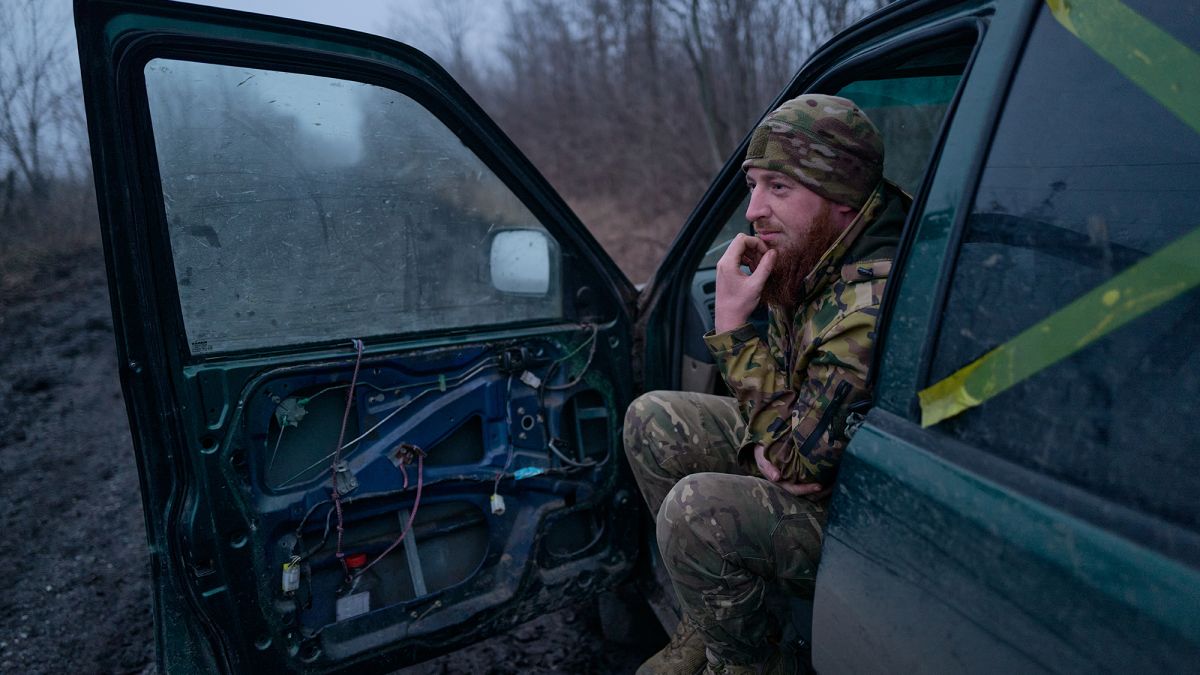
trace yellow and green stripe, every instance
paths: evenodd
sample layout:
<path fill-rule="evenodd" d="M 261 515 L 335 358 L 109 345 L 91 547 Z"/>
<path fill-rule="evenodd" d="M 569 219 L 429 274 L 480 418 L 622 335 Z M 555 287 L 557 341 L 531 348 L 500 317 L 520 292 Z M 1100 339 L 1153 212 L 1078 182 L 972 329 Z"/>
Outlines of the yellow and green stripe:
<path fill-rule="evenodd" d="M 1078 351 L 1120 327 L 1200 284 L 1200 228 L 1154 253 L 948 377 L 919 392 L 923 427 L 928 427 L 978 405 Z M 1065 28 L 1192 129 L 1200 134 L 1200 55 L 1122 3 L 1116 0 L 1045 0 L 1053 16 Z"/>

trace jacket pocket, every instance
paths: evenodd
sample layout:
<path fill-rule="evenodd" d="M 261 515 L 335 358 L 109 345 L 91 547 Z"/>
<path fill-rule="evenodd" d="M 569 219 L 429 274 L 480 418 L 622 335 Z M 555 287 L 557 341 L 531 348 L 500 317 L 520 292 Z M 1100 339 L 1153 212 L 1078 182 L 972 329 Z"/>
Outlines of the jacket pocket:
<path fill-rule="evenodd" d="M 852 388 L 851 383 L 843 380 L 837 386 L 833 397 L 828 406 L 819 419 L 816 427 L 806 439 L 798 451 L 800 455 L 807 458 L 816 444 L 828 429 L 842 403 L 849 394 Z"/>

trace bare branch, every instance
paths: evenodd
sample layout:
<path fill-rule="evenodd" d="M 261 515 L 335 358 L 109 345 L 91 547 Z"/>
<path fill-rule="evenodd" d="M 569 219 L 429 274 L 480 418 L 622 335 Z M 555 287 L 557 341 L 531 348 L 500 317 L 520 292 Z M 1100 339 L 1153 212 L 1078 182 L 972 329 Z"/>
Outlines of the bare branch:
<path fill-rule="evenodd" d="M 72 155 L 71 160 L 79 160 L 78 153 L 69 150 L 82 145 L 79 111 L 79 87 L 71 57 L 72 45 L 67 36 L 69 22 L 66 17 L 54 11 L 55 5 L 34 0 L 7 0 L 0 5 L 0 89 L 0 167 L 5 166 L 4 155 L 17 168 L 28 187 L 36 197 L 46 198 L 48 182 L 55 171 L 66 172 L 69 165 L 51 153 L 57 151 Z"/>

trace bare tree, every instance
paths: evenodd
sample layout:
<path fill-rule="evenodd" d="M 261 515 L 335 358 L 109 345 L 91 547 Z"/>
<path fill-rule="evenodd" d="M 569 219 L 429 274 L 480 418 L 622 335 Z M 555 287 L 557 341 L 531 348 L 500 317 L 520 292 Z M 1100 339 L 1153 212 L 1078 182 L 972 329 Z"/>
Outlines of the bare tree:
<path fill-rule="evenodd" d="M 613 246 L 624 267 L 637 279 L 647 274 L 712 175 L 809 54 L 821 42 L 885 0 L 506 0 L 503 13 L 508 28 L 498 44 L 498 60 L 481 79 L 474 77 L 489 52 L 472 47 L 472 17 L 463 0 L 453 0 L 435 14 L 407 15 L 392 32 L 432 51 L 480 102 L 558 189 L 604 244 Z"/>
<path fill-rule="evenodd" d="M 714 60 L 710 40 L 706 33 L 702 19 L 702 0 L 687 0 L 686 5 L 669 7 L 682 28 L 683 39 L 682 43 L 698 87 L 699 102 L 710 153 L 710 161 L 717 166 L 721 159 L 720 149 L 724 144 L 726 133 L 725 121 L 719 111 L 715 83 Z"/>
<path fill-rule="evenodd" d="M 11 163 L 35 198 L 40 200 L 48 197 L 51 174 L 56 171 L 68 171 L 81 159 L 75 149 L 80 145 L 81 117 L 79 110 L 78 81 L 75 73 L 68 33 L 70 22 L 56 11 L 56 4 L 30 0 L 5 0 L 0 6 L 0 147 L 4 152 L 0 164 Z M 69 153 L 65 161 L 54 163 L 55 153 Z"/>
<path fill-rule="evenodd" d="M 442 0 L 436 4 L 419 10 L 397 4 L 392 6 L 391 14 L 386 33 L 431 54 L 466 89 L 476 95 L 481 92 L 480 83 L 481 76 L 478 66 L 472 57 L 471 48 L 474 39 L 482 28 L 480 15 L 473 0 Z"/>
<path fill-rule="evenodd" d="M 796 13 L 801 19 L 801 24 L 805 29 L 806 40 L 814 47 L 846 28 L 859 18 L 888 4 L 892 0 L 795 0 L 794 4 Z"/>
<path fill-rule="evenodd" d="M 709 145 L 709 160 L 714 166 L 720 164 L 744 132 L 746 125 L 755 118 L 808 54 L 817 46 L 867 12 L 886 4 L 886 0 L 796 0 L 791 5 L 763 0 L 671 0 L 665 6 L 672 19 L 696 86 L 697 103 Z"/>

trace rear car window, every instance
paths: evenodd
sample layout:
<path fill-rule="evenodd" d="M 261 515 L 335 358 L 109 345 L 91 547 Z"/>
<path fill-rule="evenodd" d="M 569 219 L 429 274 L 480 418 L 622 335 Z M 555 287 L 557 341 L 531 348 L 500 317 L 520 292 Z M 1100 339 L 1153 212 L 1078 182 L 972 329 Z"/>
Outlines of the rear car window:
<path fill-rule="evenodd" d="M 879 129 L 885 141 L 885 158 L 884 175 L 910 194 L 915 194 L 919 187 L 944 118 L 960 81 L 974 44 L 964 44 L 937 49 L 913 58 L 892 72 L 855 81 L 839 90 L 838 95 L 855 101 Z"/>
<path fill-rule="evenodd" d="M 1145 76 L 1159 83 L 1132 80 L 1043 8 L 1031 35 L 996 131 L 967 222 L 932 366 L 931 382 L 940 382 L 1026 331 L 1081 330 L 1080 338 L 1061 359 L 1034 350 L 1012 351 L 1011 371 L 998 374 L 993 385 L 1013 376 L 1013 385 L 934 427 L 974 446 L 1095 493 L 1195 529 L 1200 529 L 1194 497 L 1200 485 L 1200 430 L 1193 415 L 1200 392 L 1200 291 L 1179 281 L 1200 263 L 1194 256 L 1183 267 L 1158 264 L 1162 252 L 1177 252 L 1200 227 L 1200 137 L 1197 111 L 1174 111 L 1165 103 L 1175 85 L 1192 87 L 1200 73 L 1180 71 L 1180 65 L 1146 63 Z M 1200 38 L 1200 8 L 1174 5 L 1168 31 L 1162 27 L 1167 3 L 1127 3 L 1138 15 L 1137 32 L 1156 44 L 1171 43 L 1175 54 L 1195 53 Z M 1114 312 L 1073 318 L 1063 309 L 1112 280 L 1117 284 L 1097 297 Z M 1137 302 L 1159 303 L 1120 326 L 1117 311 Z M 1048 364 L 1027 377 L 1010 374 L 1041 358 Z"/>
<path fill-rule="evenodd" d="M 508 292 L 493 285 L 490 255 L 496 233 L 516 228 L 545 232 L 532 214 L 458 136 L 419 103 L 399 92 L 358 82 L 269 70 L 154 58 L 144 71 L 181 312 L 191 353 L 202 354 L 562 317 L 559 248 L 547 234 L 550 283 L 531 292 Z"/>

